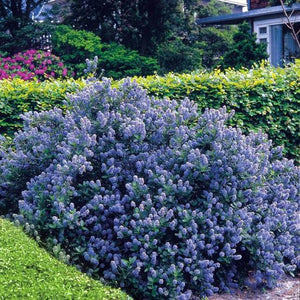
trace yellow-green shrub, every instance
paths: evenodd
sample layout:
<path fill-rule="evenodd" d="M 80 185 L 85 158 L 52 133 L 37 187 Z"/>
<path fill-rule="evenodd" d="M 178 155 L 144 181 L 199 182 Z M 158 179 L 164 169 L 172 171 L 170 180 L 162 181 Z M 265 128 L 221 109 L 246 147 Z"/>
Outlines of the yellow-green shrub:
<path fill-rule="evenodd" d="M 186 97 L 197 102 L 199 107 L 202 111 L 206 108 L 218 108 L 226 105 L 228 110 L 235 110 L 235 115 L 231 122 L 232 125 L 237 125 L 242 128 L 245 132 L 261 129 L 269 135 L 275 145 L 284 145 L 285 149 L 285 154 L 290 158 L 295 158 L 298 163 L 300 158 L 299 144 L 300 140 L 300 108 L 300 63 L 283 68 L 275 68 L 265 64 L 251 70 L 245 69 L 238 71 L 230 69 L 223 72 L 216 70 L 213 72 L 200 71 L 189 74 L 168 74 L 163 77 L 159 76 L 151 76 L 134 78 L 137 82 L 147 89 L 149 94 L 153 95 L 160 98 L 165 97 L 172 99 L 182 99 Z"/>
<path fill-rule="evenodd" d="M 2 134 L 6 133 L 10 134 L 17 129 L 21 127 L 20 114 L 28 111 L 37 110 L 35 111 L 47 110 L 57 105 L 61 107 L 67 93 L 72 93 L 80 89 L 85 85 L 84 81 L 71 79 L 65 80 L 57 80 L 40 82 L 36 80 L 32 81 L 25 81 L 18 78 L 11 80 L 0 80 L 0 133 Z"/>

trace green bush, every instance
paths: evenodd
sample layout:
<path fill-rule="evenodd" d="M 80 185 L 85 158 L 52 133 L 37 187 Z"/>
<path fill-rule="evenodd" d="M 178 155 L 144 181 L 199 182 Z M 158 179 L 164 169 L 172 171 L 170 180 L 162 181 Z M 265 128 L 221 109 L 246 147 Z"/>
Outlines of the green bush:
<path fill-rule="evenodd" d="M 77 271 L 74 267 L 68 266 L 58 261 L 52 257 L 44 250 L 38 247 L 37 243 L 25 235 L 20 228 L 16 228 L 13 224 L 6 220 L 0 219 L 0 299 L 99 299 L 131 299 L 129 296 L 117 289 L 102 285 L 101 283 L 91 279 Z"/>
<path fill-rule="evenodd" d="M 252 34 L 250 25 L 246 21 L 238 26 L 238 32 L 235 33 L 233 37 L 234 42 L 230 45 L 228 49 L 223 56 L 221 64 L 223 68 L 227 68 L 231 67 L 238 68 L 244 67 L 251 68 L 254 63 L 259 63 L 259 62 L 268 58 L 267 49 L 267 43 L 257 43 L 256 34 Z"/>
<path fill-rule="evenodd" d="M 16 78 L 12 80 L 0 80 L 0 134 L 5 134 L 3 133 L 11 134 L 18 129 L 21 128 L 20 114 L 34 110 L 38 111 L 47 110 L 57 105 L 63 108 L 63 101 L 65 98 L 67 93 L 71 93 L 76 91 L 85 85 L 84 81 L 78 80 L 76 81 L 72 79 L 66 80 L 60 80 L 40 82 L 36 80 L 30 81 L 26 81 L 19 78 Z"/>
<path fill-rule="evenodd" d="M 186 97 L 197 102 L 200 110 L 202 111 L 206 108 L 218 108 L 226 105 L 228 110 L 235 110 L 235 114 L 230 125 L 236 125 L 242 128 L 246 134 L 251 130 L 257 131 L 260 127 L 273 140 L 274 145 L 283 145 L 285 148 L 284 153 L 290 158 L 294 158 L 299 165 L 300 160 L 299 139 L 299 113 L 300 90 L 299 86 L 300 70 L 300 63 L 284 68 L 276 68 L 263 64 L 259 67 L 250 70 L 244 69 L 237 71 L 230 69 L 223 72 L 217 70 L 213 72 L 198 71 L 190 74 L 184 74 L 178 75 L 171 73 L 163 77 L 159 76 L 149 76 L 145 78 L 135 78 L 137 82 L 147 89 L 149 94 L 160 98 L 165 97 L 172 99 L 182 99 Z"/>
<path fill-rule="evenodd" d="M 203 51 L 196 47 L 197 46 L 193 47 L 185 44 L 178 38 L 172 41 L 168 41 L 158 46 L 157 55 L 158 60 L 161 68 L 161 74 L 166 73 L 171 71 L 178 72 L 185 72 L 193 70 L 202 68 L 202 57 Z"/>
<path fill-rule="evenodd" d="M 130 50 L 121 45 L 115 43 L 109 44 L 102 43 L 100 38 L 93 33 L 82 30 L 75 30 L 70 27 L 63 25 L 57 27 L 52 36 L 53 53 L 61 57 L 62 60 L 70 67 L 76 71 L 77 78 L 84 74 L 85 64 L 85 59 L 92 59 L 96 56 L 98 56 L 98 68 L 104 70 L 104 76 L 110 77 L 117 79 L 128 76 L 143 76 L 153 74 L 158 68 L 157 62 L 154 58 L 146 57 L 139 55 L 137 51 Z"/>

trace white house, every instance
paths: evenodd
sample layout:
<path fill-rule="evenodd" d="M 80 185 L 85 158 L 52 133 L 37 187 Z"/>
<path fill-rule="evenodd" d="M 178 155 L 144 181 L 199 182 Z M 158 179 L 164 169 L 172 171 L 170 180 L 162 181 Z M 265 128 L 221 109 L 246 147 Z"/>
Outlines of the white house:
<path fill-rule="evenodd" d="M 203 18 L 196 21 L 198 25 L 203 26 L 229 24 L 237 24 L 247 20 L 251 25 L 252 30 L 256 33 L 258 42 L 263 43 L 267 43 L 267 50 L 269 55 L 269 59 L 272 65 L 281 67 L 284 61 L 288 62 L 300 57 L 300 50 L 287 25 L 287 19 L 281 6 L 282 5 L 273 6 L 269 6 L 269 0 L 248 0 L 248 11 L 240 13 L 234 13 L 234 14 Z M 286 11 L 291 17 L 290 19 L 296 32 L 298 32 L 298 41 L 300 34 L 300 3 L 294 3 L 291 7 L 285 6 Z"/>

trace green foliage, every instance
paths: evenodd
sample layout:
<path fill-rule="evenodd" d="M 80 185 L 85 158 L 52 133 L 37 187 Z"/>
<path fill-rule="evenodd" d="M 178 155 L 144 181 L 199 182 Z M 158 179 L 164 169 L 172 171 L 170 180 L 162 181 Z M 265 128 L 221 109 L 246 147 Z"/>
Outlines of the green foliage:
<path fill-rule="evenodd" d="M 154 1 L 144 0 L 129 0 L 117 1 L 105 0 L 101 1 L 93 0 L 86 0 L 83 6 L 81 0 L 73 0 L 71 7 L 71 15 L 68 19 L 69 24 L 74 25 L 79 29 L 83 29 L 92 31 L 100 36 L 104 42 L 112 43 L 116 41 L 132 49 L 136 49 L 143 55 L 152 55 L 155 53 L 156 45 L 165 41 L 173 29 L 174 23 L 176 24 L 181 14 L 180 8 L 181 0 L 158 0 Z"/>
<path fill-rule="evenodd" d="M 47 252 L 38 246 L 37 243 L 25 235 L 20 228 L 15 227 L 13 224 L 6 220 L 0 219 L 0 299 L 99 299 L 109 299 L 113 300 L 120 299 L 132 299 L 118 289 L 102 285 L 100 282 L 93 280 L 75 269 L 74 267 L 68 266 L 50 256 Z"/>
<path fill-rule="evenodd" d="M 289 6 L 293 4 L 293 3 L 297 3 L 297 1 L 299 2 L 299 0 L 287 0 L 283 0 L 283 2 L 284 4 Z M 269 2 L 271 6 L 274 6 L 282 4 L 280 2 L 280 0 L 270 0 L 270 2 Z"/>
<path fill-rule="evenodd" d="M 138 74 L 142 76 L 153 74 L 159 69 L 156 59 L 139 55 L 137 51 L 127 49 L 123 46 L 119 45 L 115 43 L 109 44 L 103 44 L 102 52 L 98 54 L 98 68 L 104 70 L 103 75 L 114 79 L 118 79 L 123 78 L 129 76 L 134 76 Z"/>
<path fill-rule="evenodd" d="M 168 97 L 171 99 L 182 99 L 186 97 L 197 102 L 201 111 L 208 107 L 211 108 L 218 108 L 226 105 L 228 110 L 235 110 L 235 114 L 231 122 L 232 125 L 236 125 L 242 128 L 244 132 L 261 129 L 266 132 L 275 145 L 284 145 L 285 148 L 284 153 L 290 158 L 294 158 L 299 165 L 300 161 L 300 153 L 299 149 L 300 139 L 299 129 L 300 123 L 299 116 L 300 112 L 299 108 L 300 94 L 299 84 L 300 72 L 300 64 L 295 64 L 283 69 L 264 65 L 250 70 L 246 69 L 242 69 L 238 71 L 232 70 L 227 70 L 223 73 L 218 70 L 212 72 L 198 71 L 191 74 L 176 75 L 171 73 L 163 77 L 157 76 L 149 76 L 146 78 L 136 78 L 137 82 L 147 89 L 149 94 L 153 95 L 159 98 Z"/>
<path fill-rule="evenodd" d="M 207 3 L 206 3 L 203 1 L 201 1 L 200 5 L 197 5 L 195 9 L 196 9 L 197 13 L 197 17 L 202 18 L 211 16 L 215 16 L 229 14 L 233 11 L 231 11 L 232 6 L 229 5 L 217 0 L 211 0 Z"/>
<path fill-rule="evenodd" d="M 231 25 L 214 27 L 200 27 L 195 22 L 195 18 L 201 18 L 226 14 L 231 14 L 231 6 L 217 0 L 212 0 L 208 2 L 196 1 L 190 0 L 192 1 L 184 1 L 184 23 L 180 24 L 179 28 L 173 31 L 175 36 L 180 36 L 183 41 L 193 48 L 196 48 L 201 54 L 201 63 L 203 67 L 210 69 L 216 66 L 222 55 L 227 51 L 229 46 L 233 41 L 233 35 L 236 31 L 236 26 Z M 189 69 L 197 70 L 197 63 L 196 59 L 195 62 L 190 64 Z M 170 70 L 176 72 L 176 69 Z"/>
<path fill-rule="evenodd" d="M 253 64 L 261 61 L 268 58 L 268 55 L 266 51 L 266 43 L 256 43 L 256 35 L 252 33 L 250 27 L 248 23 L 244 22 L 238 26 L 239 29 L 237 33 L 235 33 L 233 37 L 234 43 L 230 45 L 229 50 L 225 53 L 223 57 L 222 66 L 225 68 L 231 67 L 238 68 L 244 67 L 249 68 L 253 66 Z"/>
<path fill-rule="evenodd" d="M 199 30 L 200 49 L 201 49 L 203 53 L 202 62 L 203 67 L 210 69 L 220 64 L 220 60 L 222 56 L 226 53 L 230 46 L 233 42 L 233 35 L 236 31 L 235 27 L 231 26 L 225 26 L 218 28 L 213 27 L 201 28 Z"/>
<path fill-rule="evenodd" d="M 100 36 L 103 42 L 110 43 L 118 42 L 128 48 L 137 50 L 141 55 L 150 55 L 158 59 L 161 68 L 160 73 L 171 71 L 178 72 L 198 69 L 200 63 L 206 67 L 210 68 L 214 66 L 216 61 L 223 55 L 232 41 L 233 29 L 229 26 L 222 27 L 217 30 L 209 28 L 200 28 L 195 22 L 195 18 L 222 14 L 231 12 L 230 6 L 216 0 L 212 0 L 205 4 L 201 1 L 193 0 L 163 0 L 151 1 L 147 0 L 103 1 L 88 0 L 83 7 L 81 1 L 72 1 L 71 14 L 66 21 L 77 29 L 83 29 L 91 31 Z"/>
<path fill-rule="evenodd" d="M 57 27 L 52 36 L 53 49 L 53 53 L 61 57 L 64 62 L 76 71 L 77 77 L 81 77 L 86 66 L 84 62 L 87 59 L 92 59 L 96 56 L 98 56 L 98 69 L 104 69 L 104 75 L 116 79 L 128 76 L 142 76 L 152 74 L 159 68 L 155 59 L 148 57 L 141 56 L 135 51 L 127 49 L 123 46 L 119 45 L 115 43 L 109 44 L 102 43 L 100 38 L 93 33 L 83 30 L 75 30 L 70 27 L 63 25 Z"/>
<path fill-rule="evenodd" d="M 0 51 L 6 52 L 10 55 L 30 49 L 43 49 L 51 47 L 49 41 L 47 43 L 40 37 L 49 35 L 49 32 L 53 32 L 55 27 L 51 24 L 45 23 L 35 23 L 29 22 L 14 32 L 14 35 L 10 34 L 6 32 L 1 32 L 1 25 L 0 28 Z"/>
<path fill-rule="evenodd" d="M 10 80 L 4 80 L 0 81 L 0 133 L 2 134 L 6 133 L 11 134 L 21 127 L 20 114 L 34 110 L 40 111 L 49 109 L 56 105 L 63 106 L 62 103 L 65 98 L 67 93 L 72 93 L 84 86 L 84 82 L 80 80 L 75 81 L 74 79 L 38 82 L 37 80 L 27 81 L 17 78 Z"/>
<path fill-rule="evenodd" d="M 85 68 L 85 59 L 91 59 L 99 53 L 100 53 L 102 48 L 101 39 L 97 36 L 91 32 L 86 31 L 82 30 L 74 30 L 70 27 L 63 25 L 56 28 L 52 36 L 52 43 L 53 47 L 52 52 L 61 57 L 61 59 L 65 62 L 75 70 L 77 76 L 82 76 Z"/>
<path fill-rule="evenodd" d="M 163 43 L 158 46 L 157 56 L 159 64 L 161 68 L 160 73 L 166 73 L 171 71 L 178 72 L 185 72 L 190 71 L 201 68 L 202 56 L 202 51 L 198 48 L 194 46 L 185 45 L 179 38 L 174 39 L 174 40 Z"/>

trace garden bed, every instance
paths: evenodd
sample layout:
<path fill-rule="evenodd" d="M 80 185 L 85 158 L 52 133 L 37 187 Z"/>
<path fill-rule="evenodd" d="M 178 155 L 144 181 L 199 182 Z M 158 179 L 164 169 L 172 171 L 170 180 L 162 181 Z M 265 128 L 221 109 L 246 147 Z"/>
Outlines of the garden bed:
<path fill-rule="evenodd" d="M 300 279 L 298 275 L 296 278 L 289 276 L 285 276 L 280 282 L 278 282 L 277 286 L 272 289 L 249 289 L 241 290 L 237 289 L 232 291 L 232 293 L 225 294 L 219 295 L 214 295 L 208 298 L 208 300 L 242 300 L 246 299 L 253 300 L 295 300 L 300 298 Z M 191 300 L 196 300 L 196 297 Z"/>

